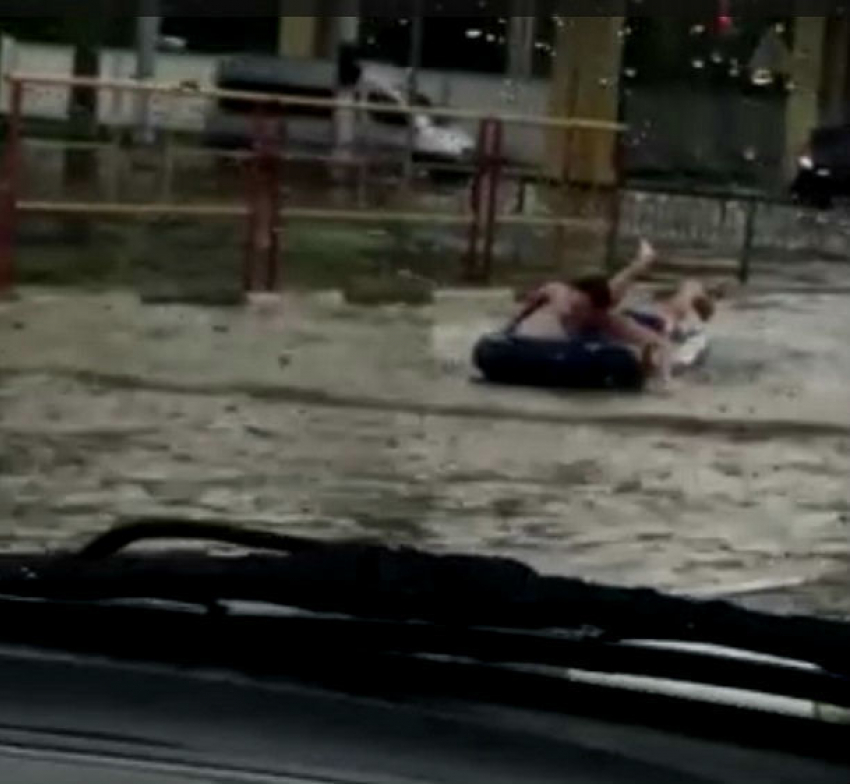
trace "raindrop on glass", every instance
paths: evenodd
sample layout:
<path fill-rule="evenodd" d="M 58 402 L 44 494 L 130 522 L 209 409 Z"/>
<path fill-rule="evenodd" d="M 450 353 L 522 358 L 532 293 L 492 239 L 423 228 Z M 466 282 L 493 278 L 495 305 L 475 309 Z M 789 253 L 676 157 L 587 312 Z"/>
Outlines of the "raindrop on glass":
<path fill-rule="evenodd" d="M 751 76 L 752 83 L 757 86 L 763 86 L 771 84 L 773 81 L 773 75 L 769 70 L 762 68 L 754 70 Z"/>
<path fill-rule="evenodd" d="M 699 70 L 705 68 L 705 61 L 701 58 L 692 58 L 691 64 L 693 68 Z"/>
<path fill-rule="evenodd" d="M 506 79 L 502 82 L 502 86 L 500 92 L 500 100 L 505 103 L 513 103 L 516 101 L 518 96 L 517 83 L 510 79 Z"/>
<path fill-rule="evenodd" d="M 718 64 L 722 63 L 723 59 L 723 54 L 719 51 L 716 50 L 711 53 L 710 58 L 713 63 Z"/>
<path fill-rule="evenodd" d="M 689 31 L 693 35 L 699 35 L 704 34 L 706 30 L 705 25 L 701 24 L 694 24 Z"/>
<path fill-rule="evenodd" d="M 754 162 L 757 158 L 757 152 L 755 148 L 749 145 L 743 152 L 743 156 L 746 161 L 750 162 Z"/>
<path fill-rule="evenodd" d="M 624 69 L 624 74 L 629 78 L 635 78 L 637 74 L 637 69 L 633 67 L 628 67 Z"/>

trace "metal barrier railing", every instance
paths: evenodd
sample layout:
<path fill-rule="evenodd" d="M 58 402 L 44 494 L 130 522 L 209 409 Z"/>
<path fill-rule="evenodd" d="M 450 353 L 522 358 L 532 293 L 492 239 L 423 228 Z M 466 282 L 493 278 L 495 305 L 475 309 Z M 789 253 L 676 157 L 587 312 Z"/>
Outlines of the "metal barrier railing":
<path fill-rule="evenodd" d="M 631 195 L 645 200 L 657 197 L 668 199 L 679 197 L 696 201 L 709 201 L 715 204 L 723 211 L 730 202 L 742 205 L 743 211 L 743 230 L 737 248 L 725 247 L 724 251 L 732 251 L 735 256 L 737 280 L 743 284 L 749 282 L 752 272 L 752 266 L 755 242 L 756 223 L 760 205 L 771 203 L 770 197 L 762 191 L 740 188 L 710 188 L 695 186 L 684 188 L 677 188 L 669 184 L 643 183 L 636 181 L 627 181 L 619 190 L 617 195 L 618 207 L 611 235 L 615 244 L 622 228 L 623 221 L 623 202 Z M 651 236 L 659 242 L 669 242 L 678 238 L 668 236 L 659 220 L 653 225 L 645 219 L 640 227 L 640 233 Z"/>
<path fill-rule="evenodd" d="M 539 117 L 510 114 L 490 114 L 437 107 L 407 107 L 365 102 L 314 99 L 292 96 L 126 81 L 19 74 L 8 77 L 9 94 L 8 129 L 0 179 L 0 290 L 8 290 L 14 283 L 15 230 L 20 215 L 137 217 L 182 216 L 202 219 L 225 218 L 246 221 L 246 244 L 243 280 L 244 287 L 273 289 L 279 285 L 279 239 L 287 221 L 302 219 L 397 225 L 436 225 L 466 227 L 469 236 L 462 267 L 468 279 L 484 283 L 491 277 L 494 245 L 499 227 L 521 226 L 583 231 L 603 235 L 608 227 L 606 221 L 590 216 L 555 214 L 519 214 L 498 209 L 498 193 L 509 168 L 504 163 L 503 142 L 506 125 L 519 125 L 549 132 L 555 131 L 619 134 L 625 129 L 621 124 L 577 118 Z M 186 203 L 170 198 L 172 188 L 166 183 L 157 200 L 123 202 L 115 199 L 55 198 L 25 198 L 22 187 L 21 158 L 25 146 L 24 121 L 27 90 L 52 88 L 67 90 L 95 90 L 113 94 L 146 95 L 170 100 L 201 99 L 208 101 L 237 100 L 253 107 L 255 131 L 251 150 L 228 153 L 244 167 L 246 189 L 241 199 L 211 203 Z M 479 123 L 479 145 L 470 172 L 469 205 L 462 210 L 359 209 L 311 207 L 280 203 L 281 193 L 287 183 L 286 126 L 287 112 L 307 109 L 346 110 L 387 114 L 432 116 Z M 95 149 L 98 142 L 73 140 L 61 143 L 68 149 Z M 333 167 L 363 165 L 360 161 L 330 160 Z M 273 115 L 273 111 L 282 112 L 282 119 Z"/>
<path fill-rule="evenodd" d="M 744 284 L 752 280 L 757 253 L 769 253 L 775 264 L 785 254 L 794 254 L 798 257 L 822 258 L 838 256 L 845 258 L 850 247 L 850 216 L 839 210 L 829 213 L 796 204 L 790 196 L 754 188 L 692 184 L 685 185 L 629 180 L 618 194 L 620 203 L 629 202 L 629 215 L 619 217 L 611 234 L 646 234 L 669 246 L 708 247 L 733 260 L 738 281 Z M 824 239 L 837 240 L 830 244 Z"/>

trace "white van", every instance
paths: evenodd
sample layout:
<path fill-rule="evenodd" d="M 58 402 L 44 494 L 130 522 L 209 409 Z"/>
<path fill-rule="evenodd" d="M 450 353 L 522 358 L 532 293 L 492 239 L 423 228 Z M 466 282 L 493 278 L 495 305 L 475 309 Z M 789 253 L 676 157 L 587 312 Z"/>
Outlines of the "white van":
<path fill-rule="evenodd" d="M 242 56 L 223 59 L 218 66 L 216 85 L 218 89 L 325 99 L 344 98 L 401 108 L 408 106 L 406 90 L 402 83 L 394 84 L 385 69 L 362 67 L 357 84 L 344 92 L 337 89 L 337 66 L 330 61 L 298 60 L 269 57 Z M 395 112 L 341 110 L 325 107 L 290 106 L 266 110 L 285 117 L 286 148 L 289 155 L 326 155 L 355 148 L 375 156 L 403 154 L 410 144 L 409 115 Z M 433 163 L 464 163 L 472 160 L 476 143 L 467 131 L 451 122 L 424 113 L 414 115 L 413 151 L 415 160 Z M 257 104 L 249 101 L 222 99 L 210 111 L 206 120 L 206 140 L 210 146 L 233 149 L 249 146 L 253 138 Z M 433 105 L 425 95 L 417 95 L 415 104 L 427 107 Z"/>

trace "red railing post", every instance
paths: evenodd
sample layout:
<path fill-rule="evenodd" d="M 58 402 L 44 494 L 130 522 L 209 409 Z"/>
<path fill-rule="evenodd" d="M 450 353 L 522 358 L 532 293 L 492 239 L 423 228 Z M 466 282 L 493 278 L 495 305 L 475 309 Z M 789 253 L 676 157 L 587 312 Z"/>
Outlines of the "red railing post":
<path fill-rule="evenodd" d="M 494 247 L 498 217 L 498 191 L 500 183 L 502 166 L 503 128 L 501 121 L 491 118 L 483 119 L 479 128 L 477 156 L 477 167 L 471 184 L 470 197 L 472 218 L 469 230 L 469 242 L 464 268 L 466 280 L 484 283 L 489 280 L 492 271 Z"/>
<path fill-rule="evenodd" d="M 261 125 L 261 111 L 259 107 L 255 107 L 255 112 L 252 121 L 252 137 L 250 149 L 251 153 L 245 164 L 246 178 L 246 204 L 247 208 L 246 223 L 246 242 L 242 273 L 242 284 L 244 293 L 248 294 L 253 291 L 256 274 L 257 239 L 259 191 L 258 159 Z"/>
<path fill-rule="evenodd" d="M 498 197 L 501 181 L 503 158 L 503 124 L 499 120 L 490 121 L 488 152 L 489 164 L 485 181 L 485 210 L 484 241 L 480 277 L 481 282 L 489 283 L 491 279 L 496 238 L 498 215 Z"/>
<path fill-rule="evenodd" d="M 266 185 L 266 197 L 268 204 L 269 221 L 268 226 L 268 251 L 266 259 L 266 290 L 272 292 L 277 291 L 280 283 L 280 251 L 281 229 L 280 221 L 283 160 L 282 158 L 285 128 L 277 119 L 272 130 L 274 134 L 270 140 Z"/>
<path fill-rule="evenodd" d="M 470 186 L 470 200 L 471 222 L 469 228 L 467 255 L 464 260 L 464 276 L 466 280 L 474 280 L 478 264 L 479 240 L 480 231 L 482 182 L 485 175 L 486 167 L 485 145 L 486 135 L 486 121 L 482 120 L 479 125 L 476 155 L 476 168 Z"/>
<path fill-rule="evenodd" d="M 262 287 L 268 291 L 276 290 L 279 278 L 279 250 L 278 221 L 280 210 L 280 179 L 281 161 L 278 130 L 276 121 L 260 112 L 255 116 L 253 154 L 248 163 L 248 194 L 247 241 L 245 259 L 243 267 L 243 289 L 247 293 Z"/>
<path fill-rule="evenodd" d="M 24 83 L 16 79 L 10 79 L 9 83 L 11 88 L 7 136 L 0 174 L 0 296 L 8 293 L 13 288 L 15 276 L 14 265 L 15 239 L 17 220 L 17 207 L 19 196 L 19 179 L 21 152 L 21 133 Z"/>

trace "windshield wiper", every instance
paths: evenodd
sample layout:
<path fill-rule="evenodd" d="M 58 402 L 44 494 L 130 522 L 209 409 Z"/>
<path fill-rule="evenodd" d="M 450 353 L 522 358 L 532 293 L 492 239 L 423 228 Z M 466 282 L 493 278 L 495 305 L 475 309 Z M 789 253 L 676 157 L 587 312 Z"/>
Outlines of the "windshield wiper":
<path fill-rule="evenodd" d="M 307 652 L 338 650 L 397 656 L 440 656 L 492 665 L 510 665 L 632 674 L 744 688 L 850 706 L 850 625 L 814 618 L 767 615 L 728 604 L 665 596 L 654 591 L 605 587 L 567 578 L 543 577 L 517 561 L 488 557 L 437 555 L 362 543 L 321 542 L 219 524 L 176 521 L 139 522 L 104 534 L 79 551 L 55 556 L 0 555 L 0 590 L 6 614 L 17 612 L 23 623 L 35 600 L 67 615 L 71 609 L 119 618 L 130 610 L 115 605 L 116 600 L 153 600 L 199 606 L 218 618 L 230 617 L 230 629 L 264 636 L 283 634 Z M 222 557 L 195 552 L 120 554 L 130 544 L 156 539 L 203 540 L 234 545 L 250 552 Z M 627 641 L 658 640 L 722 646 L 793 661 L 730 659 L 709 651 L 660 649 Z M 290 609 L 287 614 L 233 613 L 232 602 L 250 602 Z"/>

